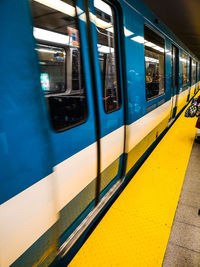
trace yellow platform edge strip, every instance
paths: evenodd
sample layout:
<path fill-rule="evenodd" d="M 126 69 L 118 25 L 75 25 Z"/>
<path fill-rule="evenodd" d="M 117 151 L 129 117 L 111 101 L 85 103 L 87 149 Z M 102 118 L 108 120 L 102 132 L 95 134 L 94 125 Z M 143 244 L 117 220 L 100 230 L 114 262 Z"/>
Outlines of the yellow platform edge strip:
<path fill-rule="evenodd" d="M 195 125 L 197 118 L 185 118 L 183 112 L 136 174 L 122 193 L 112 206 L 69 265 L 70 267 L 79 266 L 96 267 L 101 266 L 142 266 L 148 266 L 153 267 L 162 266 L 162 263 L 167 245 L 176 209 L 190 156 L 196 131 Z"/>

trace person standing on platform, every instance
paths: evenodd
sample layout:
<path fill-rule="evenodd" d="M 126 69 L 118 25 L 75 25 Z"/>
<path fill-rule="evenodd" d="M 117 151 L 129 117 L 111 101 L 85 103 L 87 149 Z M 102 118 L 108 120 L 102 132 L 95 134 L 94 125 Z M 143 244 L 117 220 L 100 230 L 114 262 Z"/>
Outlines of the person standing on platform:
<path fill-rule="evenodd" d="M 200 129 L 200 96 L 197 96 L 199 97 L 193 99 L 190 106 L 186 109 L 185 113 L 185 117 L 194 117 L 196 116 L 198 118 L 196 124 L 196 128 L 199 129 Z M 200 144 L 200 135 L 198 135 L 198 132 L 195 139 L 195 142 Z"/>
<path fill-rule="evenodd" d="M 197 120 L 196 127 L 198 129 L 200 129 L 200 118 L 199 116 Z M 195 141 L 195 142 L 200 144 L 200 136 L 196 136 Z"/>

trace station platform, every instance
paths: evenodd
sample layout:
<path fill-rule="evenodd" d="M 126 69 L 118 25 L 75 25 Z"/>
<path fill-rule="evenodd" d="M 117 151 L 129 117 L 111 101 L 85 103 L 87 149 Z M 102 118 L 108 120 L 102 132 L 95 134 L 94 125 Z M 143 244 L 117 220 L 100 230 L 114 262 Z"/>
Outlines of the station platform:
<path fill-rule="evenodd" d="M 196 131 L 195 125 L 198 118 L 185 118 L 183 112 L 169 130 L 137 172 L 127 186 L 108 211 L 68 266 L 72 267 L 77 266 L 81 267 L 85 266 L 89 267 L 108 266 L 148 266 L 152 267 L 157 266 L 200 266 L 200 216 L 197 215 L 200 208 L 200 145 L 194 142 Z"/>

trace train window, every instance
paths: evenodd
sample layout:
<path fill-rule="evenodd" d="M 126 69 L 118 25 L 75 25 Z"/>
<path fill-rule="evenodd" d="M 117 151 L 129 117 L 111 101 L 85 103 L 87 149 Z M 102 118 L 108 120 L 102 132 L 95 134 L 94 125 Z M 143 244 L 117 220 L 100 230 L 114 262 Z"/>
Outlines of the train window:
<path fill-rule="evenodd" d="M 98 52 L 101 71 L 103 94 L 104 110 L 108 113 L 115 111 L 119 109 L 121 105 L 121 96 L 120 91 L 118 69 L 116 49 L 116 45 L 117 43 L 115 25 L 116 27 L 115 13 L 114 9 L 107 3 L 103 1 L 99 0 L 95 0 L 94 3 L 96 13 L 95 20 L 96 27 L 98 39 Z"/>
<path fill-rule="evenodd" d="M 192 85 L 196 83 L 196 63 L 193 59 L 192 62 Z"/>
<path fill-rule="evenodd" d="M 165 73 L 165 52 L 165 42 L 163 38 L 148 27 L 145 24 L 144 29 L 144 35 L 145 57 L 145 70 L 146 92 L 146 96 L 147 100 L 149 100 L 165 93 L 165 81 L 164 77 Z"/>
<path fill-rule="evenodd" d="M 40 78 L 42 88 L 45 94 L 55 93 L 59 93 L 64 92 L 66 87 L 65 82 L 66 84 L 65 78 L 66 54 L 64 49 L 63 48 L 50 45 L 37 44 L 37 48 L 36 49 L 38 53 L 39 57 L 39 62 L 41 71 Z"/>
<path fill-rule="evenodd" d="M 172 44 L 171 65 L 171 88 L 173 88 L 177 90 L 179 83 L 179 50 L 176 46 Z"/>
<path fill-rule="evenodd" d="M 191 86 L 192 78 L 191 72 L 192 66 L 192 60 L 190 56 L 189 63 L 189 81 Z"/>
<path fill-rule="evenodd" d="M 199 63 L 198 66 L 199 64 L 198 73 L 198 81 L 200 81 L 200 61 Z"/>
<path fill-rule="evenodd" d="M 87 114 L 86 95 L 83 78 L 82 70 L 80 46 L 79 39 L 79 35 L 75 5 L 73 0 L 54 1 L 48 0 L 31 0 L 31 7 L 34 26 L 33 33 L 37 43 L 36 50 L 38 52 L 38 56 L 41 74 L 40 75 L 41 86 L 44 93 L 52 124 L 55 131 L 59 132 L 80 124 L 86 120 Z"/>
<path fill-rule="evenodd" d="M 198 81 L 200 81 L 200 61 L 198 64 Z"/>
<path fill-rule="evenodd" d="M 182 85 L 185 86 L 186 86 L 189 80 L 188 79 L 188 73 L 189 57 L 184 53 L 182 53 L 181 61 L 182 63 Z"/>

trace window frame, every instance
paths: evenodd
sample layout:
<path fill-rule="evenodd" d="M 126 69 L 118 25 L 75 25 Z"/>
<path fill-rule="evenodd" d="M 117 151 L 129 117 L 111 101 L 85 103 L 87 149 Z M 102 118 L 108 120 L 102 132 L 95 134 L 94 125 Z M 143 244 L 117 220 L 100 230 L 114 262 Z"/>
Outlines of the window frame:
<path fill-rule="evenodd" d="M 192 60 L 192 85 L 195 85 L 196 84 L 197 74 L 197 62 L 193 57 Z M 193 63 L 195 63 L 195 78 L 193 81 Z M 193 82 L 194 82 L 194 83 L 193 84 Z"/>
<path fill-rule="evenodd" d="M 65 49 L 64 50 L 67 55 L 66 51 L 67 53 L 66 47 L 61 44 L 48 41 L 40 40 L 35 38 L 36 42 L 37 40 L 39 41 L 34 43 L 36 43 L 36 47 L 37 49 L 37 45 L 42 45 L 57 46 L 59 48 Z M 65 85 L 67 84 L 67 60 L 65 60 Z M 68 90 L 67 89 L 66 87 L 64 92 L 56 93 L 47 93 L 49 92 L 45 93 L 44 91 L 44 95 L 46 96 L 50 96 L 52 94 L 59 94 L 64 93 Z M 49 29 L 41 28 L 40 29 L 48 30 Z M 41 74 L 41 68 L 39 65 L 40 71 Z M 57 33 L 56 31 L 55 33 Z M 39 59 L 39 56 L 38 57 Z"/>
<path fill-rule="evenodd" d="M 153 27 L 146 23 L 144 23 L 144 27 L 143 28 L 145 32 L 145 27 L 149 29 L 159 36 L 164 40 L 164 92 L 161 94 L 154 96 L 150 98 L 147 98 L 146 85 L 146 68 L 145 51 L 145 43 L 144 46 L 144 66 L 145 72 L 144 70 L 145 78 L 145 97 L 147 102 L 154 100 L 157 98 L 158 98 L 165 95 L 166 93 L 166 43 L 165 36 L 159 32 L 154 29 Z M 144 39 L 145 41 L 145 38 Z"/>
<path fill-rule="evenodd" d="M 80 121 L 69 126 L 66 126 L 59 129 L 55 129 L 53 122 L 52 115 L 51 115 L 49 103 L 47 105 L 47 101 L 46 99 L 51 97 L 50 93 L 45 94 L 45 93 L 42 89 L 42 87 L 40 86 L 44 99 L 46 103 L 46 107 L 51 129 L 56 133 L 61 133 L 83 124 L 87 122 L 89 117 L 89 113 L 88 98 L 85 80 L 84 66 L 83 62 L 82 45 L 80 30 L 80 24 L 79 17 L 77 13 L 76 2 L 76 0 L 74 0 L 75 16 L 76 20 L 76 24 L 79 35 L 79 41 L 80 47 L 79 45 L 80 52 L 81 70 L 82 68 L 81 74 L 83 78 L 83 82 L 85 91 L 85 113 L 84 111 L 85 116 L 83 120 Z M 37 39 L 36 39 L 33 34 L 33 37 L 35 41 L 35 48 L 37 48 L 37 44 L 51 45 L 54 46 L 54 45 L 62 48 L 66 51 L 66 46 L 62 44 L 55 42 L 48 41 Z M 67 81 L 67 61 L 66 59 L 65 66 L 65 81 Z M 57 33 L 60 33 L 44 27 L 35 27 L 42 29 L 50 31 Z M 31 10 L 31 15 L 33 28 L 33 30 L 35 26 L 34 24 L 34 20 L 32 11 L 32 7 Z M 37 58 L 37 59 L 39 63 L 39 57 L 38 52 L 35 51 Z M 39 64 L 38 63 L 39 72 L 40 75 L 41 73 L 41 69 Z M 67 89 L 67 87 L 65 91 L 64 93 L 66 93 Z M 33 4 L 30 4 L 30 8 L 31 6 Z M 63 93 L 58 93 L 58 94 L 62 94 Z M 62 13 L 61 11 L 58 12 Z M 68 46 L 71 47 L 73 46 Z M 53 92 L 52 95 L 54 94 Z M 41 81 L 40 84 L 41 85 Z"/>
<path fill-rule="evenodd" d="M 121 52 L 120 46 L 119 44 L 120 40 L 120 36 L 119 19 L 119 11 L 117 7 L 117 3 L 116 5 L 106 0 L 101 0 L 111 7 L 112 11 L 113 18 L 114 24 L 113 22 L 114 35 L 115 39 L 114 37 L 115 56 L 116 70 L 117 86 L 118 90 L 119 104 L 118 108 L 110 111 L 106 111 L 104 101 L 105 78 L 105 76 L 103 80 L 101 77 L 101 89 L 102 93 L 103 111 L 106 113 L 104 114 L 109 114 L 114 112 L 120 110 L 122 106 L 122 86 L 121 75 L 120 73 L 121 69 L 120 58 L 122 53 Z M 97 42 L 98 44 L 98 32 L 96 28 Z M 98 48 L 97 46 L 98 61 L 99 61 L 99 55 Z M 101 73 L 101 69 L 100 62 L 98 62 L 99 66 L 100 71 Z M 93 6 L 94 10 L 96 10 L 96 6 L 95 8 L 94 3 L 93 1 Z M 96 24 L 95 27 L 97 27 Z"/>
<path fill-rule="evenodd" d="M 198 61 L 196 61 L 196 84 L 198 81 L 198 75 L 199 65 Z"/>
<path fill-rule="evenodd" d="M 190 63 L 190 59 L 188 58 L 190 58 L 188 54 L 183 50 L 181 52 L 183 58 L 183 55 L 186 56 L 186 61 L 187 59 L 186 64 L 186 74 L 187 82 L 185 83 L 183 83 L 183 62 L 182 65 L 182 87 L 186 89 L 188 89 L 185 87 L 188 87 L 189 77 L 189 69 L 188 71 L 189 67 L 188 69 Z"/>
<path fill-rule="evenodd" d="M 191 87 L 192 83 L 192 59 L 190 55 L 189 57 L 189 84 Z"/>

